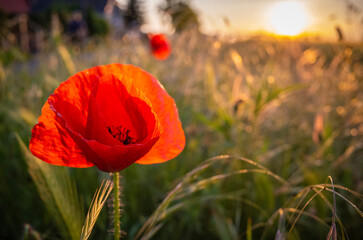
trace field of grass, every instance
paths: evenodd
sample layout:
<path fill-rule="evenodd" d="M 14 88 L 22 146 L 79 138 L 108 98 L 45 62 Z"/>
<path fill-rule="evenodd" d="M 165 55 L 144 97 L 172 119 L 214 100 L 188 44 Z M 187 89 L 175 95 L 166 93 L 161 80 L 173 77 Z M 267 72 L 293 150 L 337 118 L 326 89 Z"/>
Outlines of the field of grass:
<path fill-rule="evenodd" d="M 50 45 L 49 50 L 32 57 L 26 62 L 17 62 L 0 68 L 0 206 L 1 218 L 0 239 L 26 239 L 30 236 L 48 239 L 79 239 L 79 233 L 94 193 L 108 174 L 100 172 L 97 168 L 73 169 L 48 165 L 29 156 L 21 144 L 28 145 L 32 128 L 40 114 L 42 105 L 58 85 L 74 73 L 93 66 L 114 63 L 131 64 L 141 67 L 156 77 L 175 100 L 187 139 L 185 149 L 177 158 L 163 164 L 151 165 L 134 164 L 121 172 L 122 194 L 122 208 L 121 229 L 126 239 L 263 239 L 337 239 L 363 239 L 363 44 L 308 42 L 294 40 L 254 39 L 232 42 L 186 32 L 172 38 L 172 56 L 164 62 L 153 59 L 146 41 L 128 39 L 118 40 L 107 39 L 91 42 L 81 50 L 66 44 Z M 112 220 L 109 216 L 111 202 L 107 202 L 97 221 L 89 239 L 111 239 Z"/>

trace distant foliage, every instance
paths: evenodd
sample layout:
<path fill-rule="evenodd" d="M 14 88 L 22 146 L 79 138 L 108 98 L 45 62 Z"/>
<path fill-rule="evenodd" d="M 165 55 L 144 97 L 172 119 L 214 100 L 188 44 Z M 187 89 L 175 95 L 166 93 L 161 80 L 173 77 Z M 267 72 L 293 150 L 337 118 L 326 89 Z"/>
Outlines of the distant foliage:
<path fill-rule="evenodd" d="M 172 23 L 173 26 L 176 32 L 181 32 L 187 29 L 195 29 L 199 31 L 200 24 L 199 21 L 198 16 L 195 10 L 190 7 L 189 1 L 181 0 L 166 0 L 165 5 L 164 5 L 160 7 L 161 11 L 165 13 L 170 16 Z"/>
<path fill-rule="evenodd" d="M 6 26 L 7 22 L 6 22 L 7 20 L 6 15 L 0 8 L 0 36 L 6 35 L 5 34 L 6 30 Z"/>
<path fill-rule="evenodd" d="M 91 8 L 88 8 L 86 14 L 86 20 L 88 28 L 88 31 L 91 36 L 105 36 L 110 32 L 110 28 L 106 20 L 104 19 L 99 15 Z"/>
<path fill-rule="evenodd" d="M 30 19 L 43 28 L 49 30 L 52 28 L 51 23 L 52 14 L 57 14 L 57 15 L 62 26 L 66 26 L 68 21 L 69 16 L 75 11 L 78 11 L 80 8 L 79 4 L 75 3 L 59 2 L 58 1 L 51 3 L 47 8 L 42 11 L 36 11 L 30 14 Z"/>

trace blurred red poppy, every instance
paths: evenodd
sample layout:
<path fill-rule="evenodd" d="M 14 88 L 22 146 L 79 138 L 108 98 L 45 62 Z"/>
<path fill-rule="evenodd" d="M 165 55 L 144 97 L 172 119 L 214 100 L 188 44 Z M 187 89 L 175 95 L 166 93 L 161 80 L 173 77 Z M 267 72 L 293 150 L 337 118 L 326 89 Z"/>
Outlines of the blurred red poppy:
<path fill-rule="evenodd" d="M 161 34 L 155 34 L 157 35 L 149 34 L 148 36 L 149 38 L 151 50 L 154 57 L 159 60 L 164 60 L 168 58 L 171 52 L 171 47 L 169 42 L 165 35 Z"/>
<path fill-rule="evenodd" d="M 178 111 L 174 101 L 167 93 L 161 84 L 153 76 L 139 68 L 131 65 L 111 64 L 91 68 L 78 73 L 62 83 L 48 99 L 42 109 L 42 113 L 39 119 L 39 123 L 34 126 L 29 148 L 34 155 L 46 162 L 56 165 L 81 168 L 96 165 L 101 171 L 112 172 L 120 171 L 135 162 L 142 164 L 151 164 L 165 162 L 175 157 L 183 150 L 185 143 L 185 136 L 178 115 Z"/>

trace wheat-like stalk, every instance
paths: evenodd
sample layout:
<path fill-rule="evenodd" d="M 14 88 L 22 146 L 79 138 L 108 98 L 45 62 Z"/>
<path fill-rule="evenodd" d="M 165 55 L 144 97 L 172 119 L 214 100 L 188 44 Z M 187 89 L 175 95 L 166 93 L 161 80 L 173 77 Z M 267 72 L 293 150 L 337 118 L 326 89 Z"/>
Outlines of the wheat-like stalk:
<path fill-rule="evenodd" d="M 52 165 L 46 163 L 33 156 L 27 147 L 18 135 L 16 133 L 16 137 L 27 162 L 29 173 L 33 180 L 37 188 L 41 198 L 48 210 L 53 216 L 59 229 L 59 233 L 66 239 L 78 240 L 81 230 L 82 223 L 84 218 L 83 207 L 79 200 L 76 185 L 66 168 Z"/>
<path fill-rule="evenodd" d="M 80 240 L 87 240 L 89 237 L 99 214 L 101 211 L 107 199 L 113 188 L 113 182 L 110 180 L 103 180 L 100 187 L 99 187 L 94 196 L 92 201 L 84 224 L 82 228 Z"/>

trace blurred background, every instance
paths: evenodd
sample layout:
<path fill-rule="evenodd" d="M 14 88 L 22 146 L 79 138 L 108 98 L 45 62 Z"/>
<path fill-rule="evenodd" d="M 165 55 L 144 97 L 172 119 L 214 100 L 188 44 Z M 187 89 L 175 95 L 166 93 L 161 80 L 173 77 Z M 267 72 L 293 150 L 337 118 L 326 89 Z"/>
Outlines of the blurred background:
<path fill-rule="evenodd" d="M 258 0 L 254 1 L 218 0 L 76 0 L 0 0 L 0 206 L 1 218 L 0 239 L 79 239 L 79 234 L 94 193 L 103 179 L 110 177 L 96 168 L 76 169 L 51 166 L 31 157 L 27 149 L 33 127 L 47 98 L 60 83 L 76 72 L 98 65 L 113 63 L 131 64 L 141 67 L 156 77 L 176 101 L 187 140 L 185 150 L 175 159 L 159 165 L 133 165 L 121 172 L 123 210 L 121 223 L 124 239 L 337 239 L 363 239 L 363 82 L 363 2 L 358 0 L 332 0 L 302 1 Z M 109 202 L 104 208 L 89 239 L 112 239 L 112 216 Z M 148 35 L 162 32 L 170 40 L 171 52 L 169 58 L 163 61 L 153 58 Z"/>

